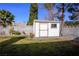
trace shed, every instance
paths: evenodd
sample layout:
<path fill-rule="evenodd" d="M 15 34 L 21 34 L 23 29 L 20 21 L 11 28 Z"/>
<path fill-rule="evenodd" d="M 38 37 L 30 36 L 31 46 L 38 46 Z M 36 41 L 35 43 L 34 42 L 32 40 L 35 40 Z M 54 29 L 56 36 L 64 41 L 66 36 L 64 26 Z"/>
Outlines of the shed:
<path fill-rule="evenodd" d="M 53 37 L 61 35 L 60 34 L 60 22 L 58 21 L 45 20 L 35 20 L 33 26 L 33 32 L 36 38 L 37 37 Z"/>

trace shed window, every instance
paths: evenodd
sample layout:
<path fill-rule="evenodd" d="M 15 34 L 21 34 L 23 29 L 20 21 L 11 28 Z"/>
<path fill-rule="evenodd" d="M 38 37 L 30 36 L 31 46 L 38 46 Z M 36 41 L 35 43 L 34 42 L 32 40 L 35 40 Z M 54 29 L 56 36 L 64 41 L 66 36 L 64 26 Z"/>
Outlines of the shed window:
<path fill-rule="evenodd" d="M 57 28 L 57 24 L 51 24 L 51 28 Z"/>

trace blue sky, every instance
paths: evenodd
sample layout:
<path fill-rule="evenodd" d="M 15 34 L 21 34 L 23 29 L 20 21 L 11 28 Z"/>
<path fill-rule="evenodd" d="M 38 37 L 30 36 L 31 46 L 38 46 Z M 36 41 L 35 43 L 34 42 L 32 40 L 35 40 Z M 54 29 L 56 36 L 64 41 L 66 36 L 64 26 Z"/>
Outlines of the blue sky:
<path fill-rule="evenodd" d="M 29 13 L 30 7 L 30 3 L 0 3 L 0 9 L 8 10 L 9 11 L 13 14 L 15 15 L 15 22 L 27 22 L 29 19 Z M 38 4 L 39 7 L 38 12 L 38 19 L 44 19 L 47 13 L 48 12 L 44 9 L 43 4 Z M 65 20 L 68 20 L 68 15 L 70 14 L 66 12 L 65 15 L 66 13 Z"/>

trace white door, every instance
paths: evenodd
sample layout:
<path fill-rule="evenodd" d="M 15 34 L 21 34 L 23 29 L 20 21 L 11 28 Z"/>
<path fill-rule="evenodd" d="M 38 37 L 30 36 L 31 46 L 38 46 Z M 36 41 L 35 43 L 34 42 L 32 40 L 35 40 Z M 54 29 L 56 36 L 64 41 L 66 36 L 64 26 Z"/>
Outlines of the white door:
<path fill-rule="evenodd" d="M 48 30 L 47 32 L 48 28 L 48 24 L 46 23 L 40 23 L 39 26 L 39 36 L 42 37 L 47 37 L 48 36 L 48 32 L 47 34 Z"/>

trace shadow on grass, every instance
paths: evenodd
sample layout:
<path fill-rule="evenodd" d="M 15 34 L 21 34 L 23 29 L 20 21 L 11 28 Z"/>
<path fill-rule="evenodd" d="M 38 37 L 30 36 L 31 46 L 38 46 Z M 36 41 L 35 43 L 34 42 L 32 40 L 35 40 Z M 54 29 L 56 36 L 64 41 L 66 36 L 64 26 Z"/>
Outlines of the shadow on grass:
<path fill-rule="evenodd" d="M 77 37 L 73 40 L 79 42 L 79 37 Z"/>
<path fill-rule="evenodd" d="M 7 40 L 0 43 L 0 47 L 3 47 L 9 45 L 22 39 L 26 37 L 11 37 L 11 38 Z"/>
<path fill-rule="evenodd" d="M 77 37 L 72 40 L 74 45 L 77 47 L 79 47 L 79 37 Z"/>
<path fill-rule="evenodd" d="M 3 51 L 9 48 L 5 48 L 8 46 L 15 42 L 16 42 L 26 37 L 11 37 L 11 38 L 7 40 L 0 43 L 0 55 L 4 54 L 2 53 L 6 51 Z"/>
<path fill-rule="evenodd" d="M 3 48 L 5 49 L 1 50 L 3 51 L 0 55 L 7 56 L 72 56 L 73 55 L 74 56 L 79 55 L 79 48 L 74 46 L 71 42 L 73 41 L 65 41 L 63 42 L 58 42 L 44 43 L 37 43 L 25 44 L 21 44 L 11 45 Z"/>

